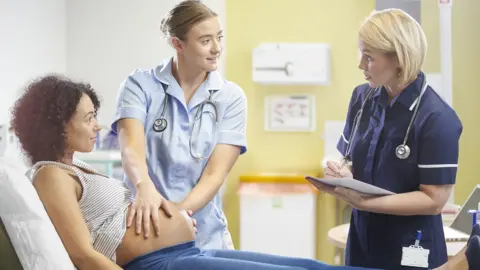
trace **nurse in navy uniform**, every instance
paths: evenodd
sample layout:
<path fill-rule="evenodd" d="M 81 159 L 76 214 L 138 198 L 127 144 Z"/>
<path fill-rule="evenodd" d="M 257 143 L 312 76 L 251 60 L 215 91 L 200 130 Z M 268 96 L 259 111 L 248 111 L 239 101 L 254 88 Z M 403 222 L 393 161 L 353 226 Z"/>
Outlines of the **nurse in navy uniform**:
<path fill-rule="evenodd" d="M 409 15 L 397 8 L 373 12 L 361 25 L 358 36 L 358 44 L 361 55 L 359 66 L 368 82 L 358 86 L 353 90 L 346 117 L 346 124 L 337 146 L 347 162 L 328 161 L 325 173 L 328 178 L 349 177 L 397 193 L 389 196 L 366 197 L 355 191 L 341 188 L 320 187 L 325 191 L 348 203 L 353 208 L 346 250 L 346 265 L 390 269 L 419 269 L 409 259 L 404 248 L 417 244 L 423 251 L 414 250 L 417 255 L 429 252 L 423 268 L 433 269 L 447 262 L 447 253 L 442 221 L 441 212 L 449 197 L 456 181 L 457 165 L 459 153 L 459 141 L 462 131 L 462 124 L 455 112 L 430 86 L 422 69 L 426 57 L 427 41 L 421 26 Z"/>

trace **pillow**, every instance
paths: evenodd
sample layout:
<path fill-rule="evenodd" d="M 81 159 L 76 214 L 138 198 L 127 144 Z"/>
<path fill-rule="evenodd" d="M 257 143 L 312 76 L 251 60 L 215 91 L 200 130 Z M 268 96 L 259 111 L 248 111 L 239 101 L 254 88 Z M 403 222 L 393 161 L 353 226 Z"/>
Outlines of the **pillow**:
<path fill-rule="evenodd" d="M 46 212 L 42 203 L 39 198 L 37 193 L 30 181 L 25 175 L 26 169 L 21 160 L 9 157 L 0 157 L 0 215 L 13 246 L 24 269 L 64 269 L 69 270 L 75 268 L 60 238 Z"/>

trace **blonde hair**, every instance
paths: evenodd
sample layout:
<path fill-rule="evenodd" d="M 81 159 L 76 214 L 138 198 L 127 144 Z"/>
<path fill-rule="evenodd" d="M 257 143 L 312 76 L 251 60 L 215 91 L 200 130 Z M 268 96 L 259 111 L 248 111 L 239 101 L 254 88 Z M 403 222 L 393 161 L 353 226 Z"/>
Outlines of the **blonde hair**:
<path fill-rule="evenodd" d="M 404 85 L 416 79 L 424 64 L 427 52 L 427 42 L 426 37 L 419 23 L 405 12 L 399 9 L 387 9 L 380 11 L 375 11 L 370 14 L 362 24 L 359 30 L 359 41 L 363 43 L 369 50 L 386 54 L 394 54 L 398 59 L 400 67 L 399 80 L 400 85 Z"/>
<path fill-rule="evenodd" d="M 198 23 L 210 18 L 218 16 L 218 15 L 199 0 L 185 0 L 180 2 L 171 9 L 162 20 L 160 28 L 166 39 L 167 38 L 176 37 L 184 41 L 189 30 Z"/>

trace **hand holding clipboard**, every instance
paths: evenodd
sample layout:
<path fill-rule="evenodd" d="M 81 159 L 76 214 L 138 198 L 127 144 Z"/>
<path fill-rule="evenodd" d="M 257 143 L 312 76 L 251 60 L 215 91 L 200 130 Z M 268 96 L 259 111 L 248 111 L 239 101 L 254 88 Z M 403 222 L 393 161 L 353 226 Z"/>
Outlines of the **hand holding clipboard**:
<path fill-rule="evenodd" d="M 304 177 L 318 189 L 334 196 L 338 199 L 344 201 L 351 206 L 360 210 L 368 210 L 369 208 L 368 203 L 373 201 L 367 198 L 372 198 L 380 196 L 396 194 L 392 192 L 354 179 L 352 173 L 348 167 L 336 162 L 328 161 L 325 170 L 325 178 L 319 178 L 310 176 Z"/>
<path fill-rule="evenodd" d="M 341 187 L 351 189 L 356 191 L 360 193 L 365 196 L 391 195 L 396 193 L 359 181 L 352 178 L 329 178 L 331 179 L 323 178 L 318 178 L 310 176 L 307 176 L 306 179 L 307 180 L 319 189 L 328 192 L 328 190 L 325 190 L 325 186 L 329 187 L 333 190 L 336 187 Z"/>

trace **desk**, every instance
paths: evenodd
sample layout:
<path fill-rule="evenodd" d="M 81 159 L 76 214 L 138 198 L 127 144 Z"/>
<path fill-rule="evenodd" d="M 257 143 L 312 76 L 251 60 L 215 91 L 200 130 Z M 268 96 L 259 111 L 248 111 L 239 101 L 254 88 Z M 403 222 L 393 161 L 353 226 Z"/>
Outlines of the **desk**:
<path fill-rule="evenodd" d="M 328 239 L 335 247 L 344 249 L 346 246 L 347 238 L 348 236 L 349 224 L 344 224 L 334 227 L 328 231 L 328 235 L 327 237 Z M 457 254 L 466 244 L 466 242 L 447 242 L 447 253 L 449 257 L 451 257 Z"/>

